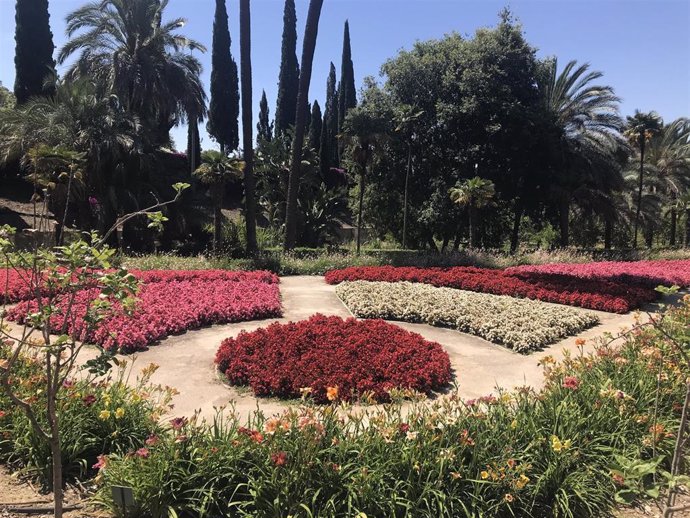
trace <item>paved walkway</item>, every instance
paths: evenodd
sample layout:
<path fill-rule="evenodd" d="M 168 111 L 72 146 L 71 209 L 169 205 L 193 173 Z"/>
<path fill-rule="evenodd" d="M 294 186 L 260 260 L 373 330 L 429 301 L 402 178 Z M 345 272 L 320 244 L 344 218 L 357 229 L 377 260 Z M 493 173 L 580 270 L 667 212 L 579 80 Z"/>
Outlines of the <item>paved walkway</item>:
<path fill-rule="evenodd" d="M 335 294 L 334 286 L 327 285 L 322 277 L 295 276 L 281 278 L 281 291 L 283 300 L 284 318 L 214 326 L 170 337 L 146 351 L 136 354 L 136 364 L 138 370 L 152 362 L 161 366 L 151 381 L 174 387 L 181 393 L 175 398 L 174 415 L 190 415 L 200 409 L 202 416 L 213 416 L 215 407 L 227 405 L 232 401 L 237 412 L 244 417 L 258 409 L 269 415 L 280 411 L 290 404 L 276 399 L 256 398 L 248 389 L 229 387 L 222 383 L 214 366 L 214 357 L 221 341 L 243 331 L 251 331 L 276 321 L 283 322 L 305 319 L 317 312 L 344 317 L 352 316 Z M 524 385 L 541 386 L 542 372 L 537 363 L 547 354 L 559 358 L 565 349 L 577 350 L 576 337 L 571 337 L 531 355 L 522 355 L 476 337 L 448 329 L 437 328 L 422 324 L 397 323 L 402 327 L 420 334 L 426 338 L 441 343 L 449 353 L 461 397 L 474 398 L 494 392 L 496 387 L 511 388 Z M 634 314 L 622 315 L 599 313 L 601 324 L 580 334 L 577 338 L 594 338 L 605 332 L 615 333 L 634 324 Z"/>

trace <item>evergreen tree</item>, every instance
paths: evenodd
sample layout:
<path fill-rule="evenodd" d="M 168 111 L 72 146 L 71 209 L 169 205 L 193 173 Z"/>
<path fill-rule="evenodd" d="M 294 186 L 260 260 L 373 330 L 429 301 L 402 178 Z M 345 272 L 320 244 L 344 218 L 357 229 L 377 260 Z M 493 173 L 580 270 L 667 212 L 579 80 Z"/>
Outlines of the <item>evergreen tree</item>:
<path fill-rule="evenodd" d="M 299 65 L 296 54 L 297 37 L 296 26 L 296 13 L 294 0 L 286 0 L 284 9 L 280 72 L 278 85 L 277 104 L 275 114 L 275 131 L 276 137 L 295 124 L 296 108 L 299 79 Z"/>
<path fill-rule="evenodd" d="M 211 81 L 210 86 L 211 96 L 207 129 L 210 136 L 219 143 L 222 153 L 227 154 L 239 146 L 239 129 L 238 125 L 239 111 L 239 90 L 237 65 L 231 54 L 230 48 L 231 40 L 228 25 L 228 18 L 225 0 L 216 0 L 216 8 L 213 28 Z"/>
<path fill-rule="evenodd" d="M 341 67 L 341 80 L 338 87 L 338 133 L 342 132 L 347 111 L 356 106 L 356 94 L 353 64 L 351 57 L 351 51 L 349 27 L 349 21 L 345 20 Z"/>
<path fill-rule="evenodd" d="M 308 134 L 309 147 L 315 150 L 319 150 L 320 146 L 322 130 L 322 113 L 318 101 L 315 100 L 311 112 L 310 120 L 311 122 Z"/>
<path fill-rule="evenodd" d="M 334 64 L 331 61 L 327 84 L 325 109 L 323 117 L 322 130 L 319 153 L 320 157 L 321 173 L 326 176 L 330 168 L 338 165 L 337 152 L 338 116 L 336 88 L 336 72 Z"/>
<path fill-rule="evenodd" d="M 48 0 L 17 0 L 15 19 L 16 23 L 15 36 L 16 47 L 15 54 L 15 63 L 16 75 L 14 89 L 17 104 L 24 104 L 31 96 L 44 95 L 52 95 L 55 90 L 54 85 L 48 85 L 46 79 L 55 74 L 55 62 L 53 58 L 54 45 L 49 21 Z"/>
<path fill-rule="evenodd" d="M 191 117 L 188 124 L 187 147 L 187 155 L 190 173 L 194 173 L 201 163 L 201 145 L 198 125 L 198 121 L 195 117 Z"/>
<path fill-rule="evenodd" d="M 260 107 L 257 126 L 257 143 L 261 143 L 263 141 L 268 142 L 272 141 L 273 125 L 269 120 L 269 109 L 266 95 L 264 89 L 260 102 Z"/>
<path fill-rule="evenodd" d="M 308 139 L 308 136 L 310 131 L 311 125 L 311 120 L 312 104 L 308 102 L 307 107 L 306 114 L 305 129 L 305 133 Z"/>

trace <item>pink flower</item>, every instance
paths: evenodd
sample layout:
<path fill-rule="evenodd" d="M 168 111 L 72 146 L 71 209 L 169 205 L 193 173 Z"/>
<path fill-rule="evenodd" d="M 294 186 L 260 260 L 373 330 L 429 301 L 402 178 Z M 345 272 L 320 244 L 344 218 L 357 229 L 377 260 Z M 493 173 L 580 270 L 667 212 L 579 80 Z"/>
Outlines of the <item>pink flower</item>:
<path fill-rule="evenodd" d="M 97 399 L 93 394 L 89 394 L 82 398 L 82 400 L 83 404 L 88 407 L 96 403 Z"/>
<path fill-rule="evenodd" d="M 188 421 L 186 417 L 177 417 L 170 420 L 171 427 L 175 430 L 178 431 L 182 429 L 187 423 Z"/>
<path fill-rule="evenodd" d="M 576 390 L 578 389 L 580 385 L 580 381 L 577 377 L 573 376 L 566 376 L 563 381 L 562 386 L 565 388 L 572 390 Z"/>
<path fill-rule="evenodd" d="M 97 458 L 97 463 L 92 466 L 93 469 L 96 469 L 101 470 L 105 468 L 107 464 L 107 457 L 104 455 L 99 455 Z"/>
<path fill-rule="evenodd" d="M 135 452 L 135 455 L 141 458 L 148 458 L 150 454 L 149 450 L 146 448 L 144 448 L 142 447 Z"/>
<path fill-rule="evenodd" d="M 287 453 L 283 451 L 279 451 L 281 452 L 274 453 L 271 455 L 271 459 L 274 464 L 279 467 L 284 466 L 287 462 Z"/>
<path fill-rule="evenodd" d="M 148 446 L 155 446 L 159 441 L 158 435 L 152 434 L 146 439 L 145 444 Z"/>

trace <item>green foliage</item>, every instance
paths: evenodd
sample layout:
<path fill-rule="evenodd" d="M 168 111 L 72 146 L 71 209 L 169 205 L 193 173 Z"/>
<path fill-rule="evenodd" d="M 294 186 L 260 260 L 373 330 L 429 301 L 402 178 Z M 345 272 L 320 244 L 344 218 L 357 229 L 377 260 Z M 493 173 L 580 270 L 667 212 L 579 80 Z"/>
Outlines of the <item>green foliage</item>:
<path fill-rule="evenodd" d="M 283 133 L 295 124 L 296 109 L 300 69 L 296 54 L 297 39 L 296 22 L 296 13 L 294 0 L 285 0 L 283 20 L 283 26 L 280 69 L 278 83 L 277 104 L 275 114 L 275 130 L 276 136 Z"/>
<path fill-rule="evenodd" d="M 321 146 L 321 137 L 323 129 L 322 113 L 318 101 L 314 100 L 310 118 L 310 122 L 307 140 L 307 145 L 311 148 L 318 152 Z"/>
<path fill-rule="evenodd" d="M 14 94 L 18 104 L 24 104 L 31 98 L 35 96 L 51 96 L 54 92 L 54 87 L 52 83 L 55 73 L 55 62 L 52 58 L 54 47 L 49 20 L 48 0 L 16 0 L 15 27 L 15 77 Z"/>
<path fill-rule="evenodd" d="M 273 123 L 269 121 L 269 113 L 268 102 L 266 97 L 265 90 L 262 90 L 262 96 L 260 102 L 260 107 L 257 126 L 257 142 L 260 146 L 263 141 L 270 142 L 273 137 Z"/>
<path fill-rule="evenodd" d="M 218 415 L 210 423 L 189 421 L 162 434 L 147 456 L 110 455 L 101 476 L 97 500 L 113 511 L 110 485 L 133 486 L 137 505 L 130 516 L 165 517 L 171 512 L 194 516 L 413 516 L 417 517 L 542 516 L 582 518 L 608 515 L 619 498 L 656 496 L 658 487 L 669 483 L 666 473 L 679 420 L 678 406 L 684 397 L 687 364 L 671 340 L 685 336 L 690 312 L 687 300 L 683 307 L 668 312 L 660 327 L 645 327 L 625 337 L 621 343 L 601 342 L 593 354 L 565 355 L 561 362 L 544 357 L 545 385 L 538 393 L 528 387 L 465 403 L 452 394 L 430 402 L 418 403 L 418 395 L 403 390 L 392 393 L 393 403 L 377 408 L 353 408 L 345 404 L 318 406 L 306 402 L 270 419 L 257 412 L 245 424 L 235 415 Z"/>
<path fill-rule="evenodd" d="M 327 175 L 331 167 L 336 167 L 339 165 L 337 144 L 338 126 L 338 102 L 336 90 L 336 72 L 334 64 L 331 61 L 327 81 L 325 106 L 322 125 L 322 133 L 320 139 L 319 157 L 320 161 L 321 175 Z"/>
<path fill-rule="evenodd" d="M 343 131 L 347 113 L 350 109 L 355 107 L 357 103 L 356 98 L 356 89 L 354 75 L 354 71 L 351 53 L 349 23 L 346 19 L 344 26 L 341 68 L 341 79 L 339 84 L 337 97 L 338 101 L 338 133 Z"/>
<path fill-rule="evenodd" d="M 233 151 L 239 146 L 239 83 L 237 65 L 231 54 L 230 48 L 231 40 L 228 25 L 228 18 L 225 0 L 216 0 L 216 8 L 213 27 L 212 64 L 210 88 L 211 96 L 209 108 L 207 129 L 210 136 L 215 139 L 226 153 Z"/>

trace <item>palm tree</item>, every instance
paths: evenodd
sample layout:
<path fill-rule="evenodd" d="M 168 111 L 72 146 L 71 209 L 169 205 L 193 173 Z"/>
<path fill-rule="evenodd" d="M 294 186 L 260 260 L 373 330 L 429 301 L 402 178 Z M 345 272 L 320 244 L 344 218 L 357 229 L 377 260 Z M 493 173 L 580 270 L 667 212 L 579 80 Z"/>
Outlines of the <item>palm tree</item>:
<path fill-rule="evenodd" d="M 637 192 L 637 206 L 633 234 L 633 248 L 637 248 L 638 231 L 640 220 L 640 215 L 642 203 L 642 195 L 644 183 L 644 167 L 646 142 L 659 132 L 663 124 L 662 120 L 655 112 L 643 113 L 637 110 L 632 117 L 627 117 L 627 123 L 628 129 L 624 132 L 632 144 L 638 149 L 640 154 L 638 187 Z"/>
<path fill-rule="evenodd" d="M 163 23 L 163 15 L 169 0 L 102 0 L 91 2 L 71 13 L 66 17 L 68 41 L 59 52 L 58 62 L 62 64 L 75 54 L 80 53 L 65 75 L 68 80 L 84 77 L 90 78 L 117 95 L 127 110 L 137 115 L 146 126 L 155 145 L 168 144 L 170 127 L 184 120 L 188 114 L 204 117 L 206 96 L 200 78 L 202 68 L 198 59 L 186 51 L 206 51 L 201 44 L 176 32 L 186 24 L 182 17 Z"/>
<path fill-rule="evenodd" d="M 668 205 L 671 220 L 670 237 L 670 245 L 675 246 L 676 240 L 678 200 L 690 187 L 690 119 L 681 118 L 665 126 L 645 144 L 645 161 L 643 169 L 646 174 L 648 189 L 658 193 L 664 197 Z"/>
<path fill-rule="evenodd" d="M 489 180 L 477 176 L 463 181 L 450 190 L 450 196 L 452 201 L 462 207 L 467 207 L 468 211 L 469 227 L 469 247 L 474 248 L 476 241 L 476 218 L 478 210 L 487 206 L 491 203 L 495 195 L 495 185 Z"/>
<path fill-rule="evenodd" d="M 253 253 L 257 250 L 256 227 L 256 210 L 255 179 L 253 169 L 254 161 L 252 110 L 251 46 L 250 0 L 240 0 L 240 21 L 241 85 L 243 140 L 245 199 L 245 213 L 247 248 L 247 253 Z"/>
<path fill-rule="evenodd" d="M 308 107 L 308 99 L 312 68 L 318 30 L 318 26 L 323 0 L 310 0 L 304 35 L 300 74 L 297 99 L 295 126 L 295 131 L 291 148 L 292 154 L 291 168 L 288 183 L 288 194 L 287 198 L 284 249 L 288 251 L 294 248 L 296 242 L 298 199 L 298 194 L 300 183 L 302 155 Z"/>
<path fill-rule="evenodd" d="M 375 150 L 386 138 L 388 128 L 386 119 L 370 107 L 367 103 L 363 102 L 362 104 L 348 111 L 343 127 L 342 137 L 359 172 L 359 184 L 357 222 L 356 251 L 359 256 L 361 245 L 361 241 L 363 217 L 363 204 L 364 192 L 366 187 L 367 169 L 372 158 Z"/>
<path fill-rule="evenodd" d="M 621 134 L 623 122 L 618 112 L 619 99 L 611 87 L 592 84 L 603 76 L 602 72 L 589 71 L 589 64 L 577 65 L 577 61 L 570 61 L 561 72 L 557 72 L 557 60 L 547 61 L 547 72 L 539 84 L 545 109 L 558 135 L 555 148 L 557 178 L 552 189 L 559 205 L 560 219 L 561 245 L 566 247 L 569 242 L 569 215 L 574 193 L 582 184 L 581 174 L 588 171 L 589 176 L 620 176 L 618 153 L 625 144 Z M 619 183 L 616 179 L 599 178 L 596 183 L 603 185 Z"/>
<path fill-rule="evenodd" d="M 194 173 L 203 183 L 209 186 L 214 202 L 214 226 L 213 241 L 214 249 L 217 253 L 221 241 L 222 219 L 222 206 L 225 187 L 227 182 L 233 178 L 241 178 L 245 163 L 237 158 L 227 156 L 222 152 L 214 150 L 208 150 L 203 152 L 201 156 L 202 162 Z"/>

